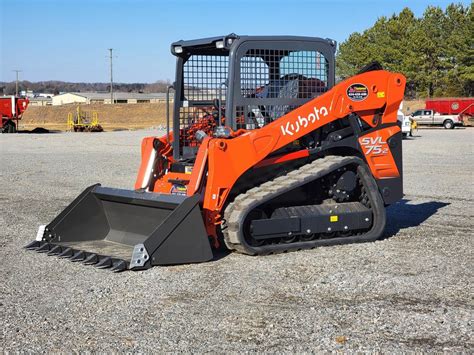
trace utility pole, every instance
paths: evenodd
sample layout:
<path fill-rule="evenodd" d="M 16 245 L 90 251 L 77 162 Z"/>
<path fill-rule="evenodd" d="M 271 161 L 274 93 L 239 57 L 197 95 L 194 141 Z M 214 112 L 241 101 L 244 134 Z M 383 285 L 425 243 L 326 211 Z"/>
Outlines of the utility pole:
<path fill-rule="evenodd" d="M 109 48 L 110 56 L 110 90 L 111 100 L 111 104 L 114 104 L 113 93 L 113 48 Z"/>
<path fill-rule="evenodd" d="M 19 81 L 19 73 L 23 71 L 21 70 L 14 70 L 12 71 L 16 72 L 16 97 L 18 97 Z"/>

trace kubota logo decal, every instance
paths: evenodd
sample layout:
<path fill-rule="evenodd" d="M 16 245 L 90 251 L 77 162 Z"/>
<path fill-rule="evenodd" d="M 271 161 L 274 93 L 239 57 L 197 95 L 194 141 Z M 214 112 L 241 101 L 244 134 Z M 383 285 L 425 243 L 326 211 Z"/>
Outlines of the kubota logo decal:
<path fill-rule="evenodd" d="M 320 120 L 320 116 L 324 117 L 328 115 L 328 111 L 326 107 L 320 107 L 322 108 L 313 107 L 314 112 L 310 112 L 306 117 L 297 116 L 299 117 L 292 123 L 287 121 L 286 125 L 281 125 L 281 130 L 283 135 L 288 135 L 293 136 L 294 134 L 299 132 L 300 128 L 305 128 L 311 125 Z"/>
<path fill-rule="evenodd" d="M 363 148 L 364 148 L 366 156 L 367 155 L 371 154 L 378 155 L 384 155 L 388 154 L 388 150 L 387 143 L 381 139 L 383 138 L 379 136 L 377 137 L 365 137 L 360 139 L 360 143 Z"/>

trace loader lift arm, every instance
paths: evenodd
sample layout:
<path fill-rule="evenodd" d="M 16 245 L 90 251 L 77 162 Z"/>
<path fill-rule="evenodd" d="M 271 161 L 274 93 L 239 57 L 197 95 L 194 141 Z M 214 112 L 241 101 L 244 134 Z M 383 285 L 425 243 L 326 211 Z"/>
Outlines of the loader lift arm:
<path fill-rule="evenodd" d="M 208 174 L 203 208 L 212 211 L 221 211 L 227 196 L 235 182 L 243 173 L 263 160 L 273 152 L 334 121 L 352 114 L 358 115 L 369 127 L 383 126 L 382 130 L 368 131 L 367 135 L 371 137 L 380 137 L 380 142 L 386 142 L 388 138 L 399 131 L 396 114 L 404 93 L 405 79 L 403 75 L 380 70 L 364 73 L 353 77 L 336 85 L 333 89 L 293 111 L 260 129 L 245 132 L 236 138 L 228 139 L 209 139 L 199 148 L 209 154 L 200 154 L 201 160 L 195 162 L 195 166 L 203 166 L 208 158 Z M 397 177 L 399 173 L 390 150 L 384 150 L 384 154 L 377 154 L 379 151 L 365 150 L 368 165 L 375 170 L 375 177 Z M 361 84 L 370 90 L 363 101 L 351 101 L 347 94 L 347 89 L 356 84 Z M 191 181 L 197 181 L 193 185 L 193 189 L 188 190 L 188 195 L 194 194 L 199 184 L 199 168 L 191 176 Z M 381 119 L 374 121 L 375 115 L 383 109 Z M 361 133 L 361 142 L 366 134 Z M 310 153 L 305 151 L 302 155 Z"/>
<path fill-rule="evenodd" d="M 249 131 L 241 131 L 238 137 L 226 139 L 222 138 L 207 139 L 201 144 L 187 193 L 191 196 L 199 190 L 203 175 L 202 170 L 207 165 L 207 178 L 203 204 L 204 218 L 209 222 L 206 226 L 208 234 L 212 236 L 216 247 L 220 227 L 229 195 L 235 183 L 245 172 L 261 163 L 271 154 L 333 121 L 349 116 L 360 118 L 368 128 L 365 132 L 360 131 L 356 133 L 361 149 L 373 175 L 378 179 L 399 177 L 401 173 L 387 144 L 388 139 L 396 134 L 400 130 L 396 123 L 396 113 L 404 94 L 405 78 L 400 74 L 380 70 L 363 73 L 337 85 L 328 92 L 313 100 L 262 128 Z M 355 85 L 370 90 L 364 100 L 354 101 L 348 97 L 348 90 Z M 268 160 L 278 162 L 293 157 L 300 158 L 310 155 L 310 150 L 306 149 Z M 364 145 L 368 137 L 370 142 L 376 142 L 377 150 L 365 147 L 374 145 Z"/>

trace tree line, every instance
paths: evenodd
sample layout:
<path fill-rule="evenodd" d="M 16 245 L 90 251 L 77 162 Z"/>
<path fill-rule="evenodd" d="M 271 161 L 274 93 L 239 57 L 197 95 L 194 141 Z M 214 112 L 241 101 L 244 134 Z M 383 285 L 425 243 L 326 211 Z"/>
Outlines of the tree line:
<path fill-rule="evenodd" d="M 58 81 L 43 81 L 37 82 L 23 81 L 19 81 L 19 91 L 25 90 L 31 90 L 35 93 L 48 93 L 54 95 L 56 95 L 62 92 L 110 92 L 110 83 L 78 83 Z M 152 93 L 166 92 L 166 89 L 170 82 L 161 80 L 154 83 L 114 83 L 114 91 L 123 92 Z M 16 82 L 0 82 L 0 94 L 9 95 L 15 94 L 16 88 Z"/>
<path fill-rule="evenodd" d="M 343 79 L 356 74 L 360 68 L 373 61 L 377 61 L 386 69 L 403 73 L 407 78 L 406 97 L 413 98 L 459 96 L 474 96 L 474 3 L 467 6 L 453 3 L 447 6 L 444 12 L 440 7 L 434 6 L 427 7 L 422 17 L 418 19 L 409 8 L 404 8 L 399 14 L 395 14 L 390 17 L 380 17 L 373 26 L 361 33 L 357 32 L 353 33 L 339 46 L 336 63 L 338 79 Z"/>

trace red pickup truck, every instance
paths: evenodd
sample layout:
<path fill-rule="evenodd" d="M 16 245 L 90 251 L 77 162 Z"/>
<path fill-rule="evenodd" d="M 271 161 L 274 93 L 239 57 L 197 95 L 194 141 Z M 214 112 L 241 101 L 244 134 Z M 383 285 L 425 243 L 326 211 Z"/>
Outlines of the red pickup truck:
<path fill-rule="evenodd" d="M 28 98 L 20 98 L 13 95 L 11 96 L 6 96 L 0 97 L 0 106 L 1 122 L 0 131 L 3 133 L 14 133 L 17 131 L 18 123 L 27 107 L 29 103 Z"/>

